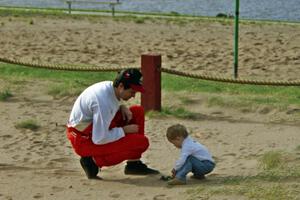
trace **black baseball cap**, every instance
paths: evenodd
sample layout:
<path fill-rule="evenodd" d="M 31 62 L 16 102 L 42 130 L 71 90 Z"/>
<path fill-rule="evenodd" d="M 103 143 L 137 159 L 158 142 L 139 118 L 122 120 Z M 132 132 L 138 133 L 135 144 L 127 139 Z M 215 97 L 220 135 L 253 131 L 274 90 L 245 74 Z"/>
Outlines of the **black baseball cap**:
<path fill-rule="evenodd" d="M 145 93 L 145 90 L 142 84 L 142 74 L 138 69 L 130 68 L 128 69 L 123 70 L 119 73 L 118 77 L 123 84 L 127 85 L 131 88 L 137 92 Z"/>

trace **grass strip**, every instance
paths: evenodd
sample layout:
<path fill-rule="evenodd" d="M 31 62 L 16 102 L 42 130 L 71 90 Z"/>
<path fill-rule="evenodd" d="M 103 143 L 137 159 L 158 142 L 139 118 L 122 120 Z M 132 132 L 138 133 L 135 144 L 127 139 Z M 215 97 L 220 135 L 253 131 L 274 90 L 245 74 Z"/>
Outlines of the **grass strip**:
<path fill-rule="evenodd" d="M 224 199 L 230 199 L 232 196 L 235 199 L 254 199 L 267 200 L 282 199 L 297 200 L 300 194 L 299 190 L 300 186 L 299 182 L 300 178 L 300 163 L 296 152 L 292 152 L 288 153 L 283 151 L 270 151 L 262 155 L 259 159 L 259 163 L 258 167 L 264 169 L 256 175 L 250 176 L 238 176 L 216 177 L 210 177 L 208 181 L 199 184 L 199 186 L 187 190 L 190 200 L 203 199 L 217 199 L 218 196 Z"/>
<path fill-rule="evenodd" d="M 209 93 L 211 96 L 209 101 L 211 105 L 229 106 L 230 105 L 243 106 L 251 104 L 266 105 L 277 107 L 286 107 L 290 105 L 300 106 L 300 91 L 298 87 L 290 86 L 292 87 L 276 86 L 263 86 L 239 84 L 225 83 L 215 82 L 167 74 L 163 73 L 162 80 L 162 89 L 168 91 L 175 92 L 186 91 L 192 93 Z M 56 84 L 62 84 L 66 90 L 76 87 L 80 87 L 83 88 L 93 83 L 105 80 L 113 80 L 117 72 L 103 72 L 65 71 L 51 70 L 36 68 L 23 67 L 23 66 L 0 63 L 0 77 L 7 78 L 28 78 L 45 79 L 55 81 Z M 177 113 L 176 109 L 166 108 L 165 112 L 167 114 L 171 112 Z M 55 94 L 57 89 L 53 89 Z M 188 115 L 192 113 L 184 113 Z"/>

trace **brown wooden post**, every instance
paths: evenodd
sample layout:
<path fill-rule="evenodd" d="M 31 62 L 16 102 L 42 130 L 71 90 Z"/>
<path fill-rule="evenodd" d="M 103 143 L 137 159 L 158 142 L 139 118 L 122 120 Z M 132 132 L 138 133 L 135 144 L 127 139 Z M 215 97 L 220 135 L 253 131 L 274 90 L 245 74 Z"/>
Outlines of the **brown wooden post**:
<path fill-rule="evenodd" d="M 145 89 L 145 93 L 142 93 L 141 98 L 141 104 L 145 110 L 145 112 L 152 110 L 157 111 L 161 111 L 161 55 L 155 54 L 143 54 L 141 57 L 141 69 L 143 76 L 143 84 Z"/>

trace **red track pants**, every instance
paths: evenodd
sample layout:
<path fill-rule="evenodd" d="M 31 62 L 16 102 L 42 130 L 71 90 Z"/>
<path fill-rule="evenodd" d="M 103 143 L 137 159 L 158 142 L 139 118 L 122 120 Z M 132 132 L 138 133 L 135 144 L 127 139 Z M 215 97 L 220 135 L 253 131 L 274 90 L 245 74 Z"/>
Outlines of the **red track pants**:
<path fill-rule="evenodd" d="M 70 141 L 75 152 L 82 157 L 91 156 L 99 167 L 115 165 L 125 160 L 136 159 L 141 158 L 141 154 L 146 151 L 149 145 L 148 138 L 144 134 L 144 124 L 145 120 L 144 115 L 144 111 L 143 107 L 137 105 L 130 107 L 133 116 L 132 120 L 128 124 L 139 124 L 139 129 L 138 133 L 131 133 L 126 135 L 122 138 L 114 142 L 109 143 L 102 145 L 97 145 L 92 142 L 92 123 L 86 128 L 82 131 L 78 131 L 78 130 L 72 127 L 67 127 L 67 136 Z M 123 119 L 120 111 L 118 111 L 115 116 L 110 125 L 110 128 L 118 127 L 122 127 L 127 124 Z"/>

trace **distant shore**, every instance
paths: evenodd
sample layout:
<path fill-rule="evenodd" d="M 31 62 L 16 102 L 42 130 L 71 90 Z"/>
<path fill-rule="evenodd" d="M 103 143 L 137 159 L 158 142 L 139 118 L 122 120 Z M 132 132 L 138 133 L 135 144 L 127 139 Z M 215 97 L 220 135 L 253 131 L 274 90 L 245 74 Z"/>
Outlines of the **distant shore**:
<path fill-rule="evenodd" d="M 184 18 L 188 19 L 213 20 L 218 20 L 222 21 L 227 20 L 231 20 L 235 16 L 230 14 L 221 12 L 216 14 L 215 16 L 199 16 L 184 14 L 182 14 L 175 12 L 166 13 L 150 12 L 126 11 L 122 10 L 115 10 L 115 16 L 119 16 L 154 17 L 169 18 L 167 17 L 176 18 Z M 0 12 L 9 11 L 18 12 L 25 15 L 29 13 L 33 14 L 34 13 L 40 13 L 40 14 L 44 13 L 57 15 L 59 13 L 64 15 L 69 13 L 69 8 L 45 8 L 14 6 L 0 6 Z M 103 10 L 99 9 L 84 9 L 72 8 L 72 14 L 79 15 L 93 15 L 112 16 L 112 9 L 106 9 Z M 285 20 L 258 19 L 240 19 L 240 23 L 275 23 L 292 24 L 296 24 L 294 25 L 300 24 L 300 21 L 292 20 L 289 21 Z"/>
<path fill-rule="evenodd" d="M 176 13 L 184 15 L 207 16 L 216 16 L 220 13 L 228 15 L 234 15 L 236 5 L 236 1 L 227 2 L 225 1 L 202 1 L 200 2 L 196 0 L 182 1 L 175 1 L 169 0 L 152 2 L 147 0 L 128 0 L 124 1 L 120 0 L 120 4 L 115 7 L 115 10 L 120 11 L 149 12 L 148 13 L 154 12 L 159 13 Z M 273 0 L 271 4 L 270 4 L 269 0 L 254 0 L 246 2 L 240 1 L 240 17 L 244 19 L 254 19 L 290 21 L 300 21 L 299 15 L 297 11 L 300 9 L 300 5 L 298 0 L 292 0 L 288 1 L 280 0 Z M 13 0 L 7 1 L 1 1 L 1 5 L 12 6 L 27 6 L 43 8 L 68 8 L 66 1 L 56 0 L 43 0 L 42 2 L 37 0 L 29 0 L 25 2 L 21 0 Z M 73 3 L 72 8 L 82 9 L 103 10 L 110 10 L 109 2 L 116 2 L 116 0 L 88 0 L 84 3 Z"/>

